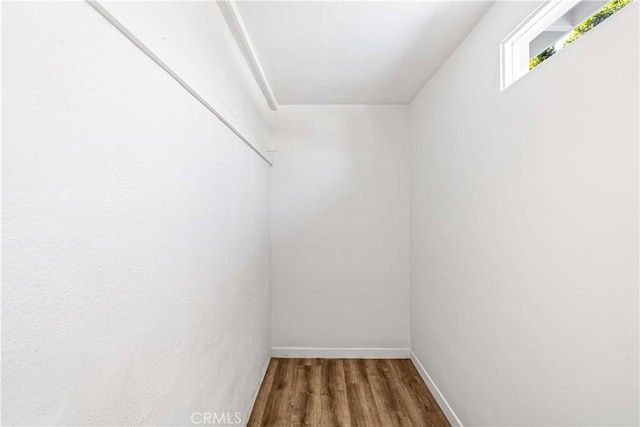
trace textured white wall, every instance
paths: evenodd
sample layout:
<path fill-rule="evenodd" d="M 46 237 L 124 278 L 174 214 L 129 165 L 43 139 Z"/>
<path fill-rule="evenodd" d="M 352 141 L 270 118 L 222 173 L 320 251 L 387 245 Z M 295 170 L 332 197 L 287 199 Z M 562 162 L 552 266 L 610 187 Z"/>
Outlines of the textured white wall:
<path fill-rule="evenodd" d="M 2 406 L 3 424 L 82 425 L 187 425 L 193 411 L 247 411 L 270 353 L 269 306 L 269 166 L 171 78 L 85 3 L 62 3 L 3 3 L 3 171 Z M 240 54 L 228 55 L 230 38 L 214 2 L 188 5 L 202 20 L 181 20 L 163 35 L 167 44 L 180 43 L 172 49 L 183 52 L 181 66 L 198 68 L 196 47 L 182 45 L 183 32 L 206 31 L 192 23 L 218 22 L 203 38 L 192 37 L 202 53 L 217 57 L 220 74 L 249 76 Z M 208 87 L 201 78 L 229 93 L 231 81 L 193 71 L 189 82 L 195 87 Z M 251 110 L 252 97 L 225 100 L 238 111 Z M 150 15 L 165 15 L 152 8 L 171 6 L 146 3 Z M 235 92 L 240 95 L 254 82 L 246 78 Z M 243 121 L 266 129 L 253 115 Z"/>
<path fill-rule="evenodd" d="M 638 5 L 634 3 L 500 93 L 499 88 L 499 42 L 536 7 L 538 3 L 497 2 L 413 103 L 411 250 L 411 346 L 464 425 L 638 425 L 638 163 L 639 118 Z"/>
<path fill-rule="evenodd" d="M 274 347 L 367 348 L 408 348 L 409 212 L 409 140 L 407 106 L 285 106 L 273 115 L 271 144 L 276 150 L 272 172 L 272 337 Z"/>
<path fill-rule="evenodd" d="M 101 4 L 187 82 L 212 105 L 216 108 L 258 148 L 263 150 L 267 146 L 268 132 L 268 110 L 263 94 L 259 89 L 217 5 L 215 1 L 106 1 Z"/>

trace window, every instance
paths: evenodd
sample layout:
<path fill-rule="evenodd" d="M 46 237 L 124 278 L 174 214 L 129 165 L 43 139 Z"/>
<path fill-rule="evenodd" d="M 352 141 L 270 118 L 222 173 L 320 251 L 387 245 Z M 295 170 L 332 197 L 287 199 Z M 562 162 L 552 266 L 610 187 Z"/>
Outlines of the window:
<path fill-rule="evenodd" d="M 502 63 L 501 78 L 501 89 L 504 89 L 563 48 L 570 44 L 634 0 L 584 0 L 580 1 L 552 0 L 544 3 L 537 9 L 504 40 L 501 45 L 501 59 Z"/>

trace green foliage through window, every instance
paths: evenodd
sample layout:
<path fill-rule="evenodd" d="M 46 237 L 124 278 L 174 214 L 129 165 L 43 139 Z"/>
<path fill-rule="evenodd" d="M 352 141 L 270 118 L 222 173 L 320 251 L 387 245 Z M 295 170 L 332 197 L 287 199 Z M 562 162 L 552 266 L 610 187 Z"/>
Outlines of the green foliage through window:
<path fill-rule="evenodd" d="M 588 18 L 571 31 L 568 37 L 564 39 L 560 46 L 556 44 L 550 46 L 539 54 L 531 59 L 529 63 L 529 71 L 555 54 L 559 50 L 573 42 L 586 33 L 595 27 L 628 4 L 634 0 L 612 0 L 596 13 Z"/>

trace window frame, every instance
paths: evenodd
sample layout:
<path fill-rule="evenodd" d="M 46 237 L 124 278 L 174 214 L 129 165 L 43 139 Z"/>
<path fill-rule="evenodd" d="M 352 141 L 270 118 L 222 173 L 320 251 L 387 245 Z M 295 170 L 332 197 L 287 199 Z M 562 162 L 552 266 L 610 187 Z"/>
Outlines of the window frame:
<path fill-rule="evenodd" d="M 546 0 L 540 5 L 519 24 L 500 44 L 501 71 L 500 82 L 500 90 L 503 91 L 516 81 L 529 72 L 529 43 L 543 32 L 578 4 L 585 0 Z"/>

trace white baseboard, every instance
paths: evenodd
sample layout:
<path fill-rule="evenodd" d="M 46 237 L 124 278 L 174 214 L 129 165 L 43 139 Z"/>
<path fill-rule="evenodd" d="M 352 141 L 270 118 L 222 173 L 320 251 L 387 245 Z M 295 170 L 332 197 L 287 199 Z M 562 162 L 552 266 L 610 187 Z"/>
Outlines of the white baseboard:
<path fill-rule="evenodd" d="M 261 375 L 253 392 L 251 398 L 250 404 L 248 409 L 246 413 L 245 425 L 248 423 L 250 417 L 258 395 L 260 389 L 265 377 L 268 367 L 270 363 L 270 358 L 267 358 L 261 370 Z"/>
<path fill-rule="evenodd" d="M 463 427 L 462 423 L 455 413 L 430 376 L 415 354 L 411 350 L 410 357 L 414 365 L 434 397 L 448 420 L 453 427 Z"/>
<path fill-rule="evenodd" d="M 382 359 L 409 359 L 411 355 L 410 348 L 316 348 L 294 347 L 272 347 L 272 357 L 283 358 L 354 358 L 373 359 L 377 358 Z"/>

